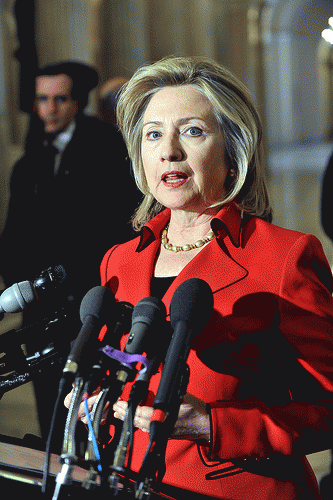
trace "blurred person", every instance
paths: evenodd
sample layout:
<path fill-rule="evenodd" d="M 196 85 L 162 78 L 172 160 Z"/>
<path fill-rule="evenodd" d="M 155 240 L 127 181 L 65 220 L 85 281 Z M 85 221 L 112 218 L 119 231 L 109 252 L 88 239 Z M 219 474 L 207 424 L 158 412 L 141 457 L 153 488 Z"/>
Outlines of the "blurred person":
<path fill-rule="evenodd" d="M 125 139 L 137 182 L 145 198 L 133 218 L 133 227 L 140 232 L 138 237 L 124 244 L 114 246 L 106 253 L 101 266 L 102 284 L 113 291 L 117 301 L 128 301 L 133 304 L 150 295 L 163 300 L 169 319 L 171 299 L 178 286 L 190 278 L 201 278 L 209 284 L 213 292 L 214 310 L 208 325 L 193 339 L 188 359 L 189 381 L 177 420 L 166 447 L 165 474 L 158 490 L 175 498 L 203 498 L 273 500 L 320 499 L 316 477 L 304 455 L 325 449 L 332 435 L 333 370 L 332 366 L 333 338 L 332 275 L 321 245 L 316 237 L 278 227 L 271 223 L 272 215 L 261 158 L 261 123 L 249 92 L 228 70 L 207 58 L 168 58 L 138 69 L 120 94 L 117 110 L 118 123 Z M 134 474 L 139 471 L 149 444 L 149 427 L 162 368 L 151 378 L 147 397 L 136 410 L 134 421 L 135 430 L 131 464 Z M 129 389 L 125 389 L 121 398 L 105 409 L 116 421 L 125 419 Z M 88 401 L 90 410 L 98 394 L 98 388 Z M 85 420 L 84 407 L 80 406 L 78 417 Z M 67 408 L 72 398 L 70 393 L 64 401 Z M 125 346 L 127 339 L 125 334 L 121 340 L 121 349 Z"/>
<path fill-rule="evenodd" d="M 324 230 L 326 234 L 331 240 L 333 243 L 333 221 L 331 199 L 331 194 L 333 183 L 333 153 L 329 159 L 325 170 L 322 182 L 321 205 L 321 223 Z"/>
<path fill-rule="evenodd" d="M 50 266 L 63 265 L 66 271 L 65 294 L 73 298 L 74 304 L 71 308 L 78 319 L 81 299 L 90 288 L 99 284 L 99 262 L 110 245 L 128 240 L 134 235 L 129 220 L 141 197 L 127 166 L 127 151 L 121 135 L 116 128 L 84 113 L 90 93 L 98 84 L 98 72 L 91 66 L 77 61 L 64 61 L 40 68 L 36 76 L 34 110 L 26 141 L 25 153 L 14 167 L 10 183 L 10 197 L 7 220 L 0 241 L 0 272 L 7 287 L 16 282 L 33 279 Z M 45 378 L 35 382 L 39 419 L 43 437 L 47 436 L 57 388 L 58 379 L 55 375 L 52 381 Z M 40 310 L 37 303 L 35 308 L 31 305 L 23 314 L 23 325 L 31 324 L 43 318 L 44 311 Z M 33 353 L 42 347 L 39 339 L 28 338 L 27 345 L 28 353 Z M 63 343 L 67 346 L 77 333 L 72 331 L 63 333 Z"/>
<path fill-rule="evenodd" d="M 0 247 L 1 257 L 0 271 L 7 286 L 17 281 L 33 278 L 46 268 L 60 263 L 65 267 L 70 285 L 69 290 L 77 301 L 93 286 L 99 281 L 99 270 L 96 264 L 113 242 L 124 242 L 134 234 L 128 222 L 140 199 L 140 194 L 127 168 L 127 152 L 121 134 L 112 126 L 101 122 L 98 118 L 84 114 L 90 91 L 98 84 L 98 75 L 95 69 L 84 63 L 70 61 L 53 64 L 40 69 L 36 77 L 35 109 L 27 136 L 25 154 L 14 167 L 10 185 L 10 200 L 7 220 Z M 110 214 L 117 207 L 118 217 L 110 219 Z M 122 193 L 126 194 L 126 200 L 120 201 L 117 196 Z"/>
<path fill-rule="evenodd" d="M 333 211 L 331 203 L 331 192 L 333 184 L 333 153 L 329 159 L 322 180 L 321 203 L 320 209 L 321 221 L 322 226 L 326 234 L 331 240 L 333 243 Z M 323 500 L 328 500 L 332 498 L 333 484 L 333 466 L 332 449 L 331 452 L 331 464 L 329 473 L 320 480 L 320 491 Z"/>
<path fill-rule="evenodd" d="M 116 110 L 117 98 L 122 87 L 128 80 L 127 78 L 123 77 L 115 77 L 106 81 L 101 87 L 99 93 L 99 102 L 98 100 L 99 115 L 100 119 L 105 122 L 110 123 L 116 126 Z"/>

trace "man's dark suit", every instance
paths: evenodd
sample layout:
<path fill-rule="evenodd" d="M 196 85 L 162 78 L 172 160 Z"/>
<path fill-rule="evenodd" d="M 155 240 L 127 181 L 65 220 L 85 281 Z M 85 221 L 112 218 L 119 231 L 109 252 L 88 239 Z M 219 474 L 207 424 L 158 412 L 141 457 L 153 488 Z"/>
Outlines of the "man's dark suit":
<path fill-rule="evenodd" d="M 89 289 L 100 284 L 99 267 L 105 252 L 115 244 L 126 241 L 134 235 L 129 221 L 142 197 L 131 174 L 126 148 L 121 135 L 113 126 L 102 123 L 97 117 L 77 116 L 74 133 L 63 154 L 57 176 L 53 176 L 53 166 L 47 174 L 47 149 L 43 143 L 43 135 L 31 130 L 27 140 L 26 153 L 15 165 L 11 180 L 11 195 L 6 226 L 0 240 L 0 271 L 7 287 L 16 282 L 33 279 L 48 267 L 61 264 L 65 267 L 67 289 L 64 294 L 74 296 L 74 313 L 79 321 L 79 307 L 82 298 Z M 42 436 L 46 439 L 60 376 L 58 370 L 51 377 L 43 376 L 34 381 Z M 69 342 L 77 336 L 81 324 L 78 320 L 78 327 L 59 328 L 57 340 L 68 356 Z M 29 335 L 26 348 L 31 354 L 44 347 L 39 339 Z M 24 314 L 24 325 L 41 319 L 31 305 Z M 46 312 L 39 306 L 38 314 L 42 315 Z"/>
<path fill-rule="evenodd" d="M 115 128 L 100 121 L 94 117 L 80 116 L 77 120 L 73 136 L 62 156 L 58 175 L 50 181 L 46 180 L 44 174 L 46 168 L 46 149 L 41 140 L 30 141 L 25 154 L 18 162 L 14 168 L 11 181 L 11 195 L 7 223 L 0 241 L 0 272 L 8 286 L 17 281 L 32 279 L 47 267 L 59 264 L 64 266 L 71 284 L 69 291 L 79 300 L 93 286 L 99 284 L 99 266 L 104 254 L 113 244 L 123 242 L 134 236 L 129 221 L 141 198 L 131 174 L 126 149 L 120 134 Z"/>

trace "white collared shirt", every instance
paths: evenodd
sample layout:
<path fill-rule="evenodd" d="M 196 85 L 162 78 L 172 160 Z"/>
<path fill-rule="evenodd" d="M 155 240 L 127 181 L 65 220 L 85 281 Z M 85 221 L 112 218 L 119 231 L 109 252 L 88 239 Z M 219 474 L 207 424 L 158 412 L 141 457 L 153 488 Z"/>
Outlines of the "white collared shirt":
<path fill-rule="evenodd" d="M 73 136 L 76 126 L 75 120 L 69 124 L 65 130 L 58 134 L 54 140 L 53 139 L 52 144 L 58 151 L 55 157 L 54 172 L 55 177 L 59 170 L 61 159 L 65 149 L 71 140 Z"/>

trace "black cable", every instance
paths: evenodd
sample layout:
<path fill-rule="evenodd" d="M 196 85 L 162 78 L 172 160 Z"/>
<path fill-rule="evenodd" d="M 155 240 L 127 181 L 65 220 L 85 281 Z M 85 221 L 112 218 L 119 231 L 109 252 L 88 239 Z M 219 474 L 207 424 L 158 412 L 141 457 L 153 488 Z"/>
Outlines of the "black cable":
<path fill-rule="evenodd" d="M 133 402 L 129 400 L 128 412 L 128 416 L 130 424 L 129 425 L 129 446 L 128 453 L 127 470 L 127 474 L 125 470 L 124 477 L 124 486 L 128 487 L 129 483 L 129 478 L 128 474 L 130 473 L 131 469 L 132 458 L 133 452 L 134 430 L 134 421 L 133 406 Z M 136 408 L 137 407 L 135 407 L 134 412 Z"/>
<path fill-rule="evenodd" d="M 63 376 L 59 383 L 59 387 L 58 394 L 53 413 L 50 426 L 48 437 L 46 444 L 44 459 L 43 473 L 42 484 L 41 489 L 42 487 L 42 493 L 46 493 L 47 483 L 49 474 L 50 464 L 51 447 L 52 441 L 53 432 L 55 425 L 58 410 L 60 402 L 64 397 L 63 392 L 64 394 L 64 389 L 67 381 Z"/>

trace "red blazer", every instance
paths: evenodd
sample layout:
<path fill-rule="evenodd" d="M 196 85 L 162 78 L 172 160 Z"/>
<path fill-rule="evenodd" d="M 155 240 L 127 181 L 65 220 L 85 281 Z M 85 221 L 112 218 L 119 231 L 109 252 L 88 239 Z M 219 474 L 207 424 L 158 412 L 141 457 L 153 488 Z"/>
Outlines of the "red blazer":
<path fill-rule="evenodd" d="M 308 499 L 319 498 L 316 479 L 303 455 L 332 447 L 333 359 L 332 275 L 319 240 L 313 236 L 280 228 L 255 217 L 242 217 L 235 205 L 229 204 L 221 210 L 211 224 L 217 237 L 202 249 L 175 279 L 163 298 L 168 314 L 171 298 L 179 284 L 192 277 L 202 278 L 211 286 L 214 298 L 213 316 L 205 329 L 194 339 L 188 360 L 190 378 L 187 391 L 204 400 L 210 409 L 212 433 L 210 447 L 200 446 L 201 458 L 196 441 L 169 440 L 166 455 L 166 473 L 162 482 L 192 491 L 223 499 Z M 164 210 L 144 227 L 140 237 L 110 249 L 104 258 L 101 267 L 102 284 L 111 287 L 118 301 L 128 301 L 134 305 L 141 299 L 150 295 L 150 284 L 160 243 L 160 234 L 170 217 L 170 210 Z M 148 444 L 148 435 L 137 429 L 134 443 L 133 470 L 139 469 Z M 152 405 L 160 377 L 159 373 L 152 377 L 149 396 L 145 404 Z"/>

